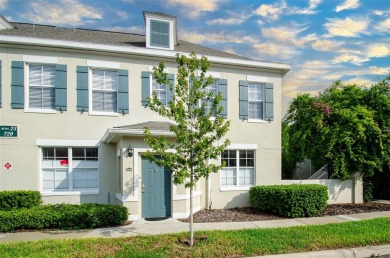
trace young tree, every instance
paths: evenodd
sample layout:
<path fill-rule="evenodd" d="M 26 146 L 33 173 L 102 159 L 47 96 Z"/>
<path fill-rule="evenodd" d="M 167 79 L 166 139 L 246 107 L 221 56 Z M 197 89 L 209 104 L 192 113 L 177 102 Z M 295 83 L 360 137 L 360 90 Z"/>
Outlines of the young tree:
<path fill-rule="evenodd" d="M 170 131 L 174 133 L 175 137 L 175 142 L 170 141 L 165 136 L 157 137 L 153 136 L 149 130 L 145 128 L 145 140 L 152 150 L 147 152 L 146 157 L 160 166 L 167 166 L 173 177 L 173 183 L 177 185 L 183 183 L 186 188 L 190 188 L 190 245 L 193 246 L 193 188 L 198 180 L 203 177 L 208 178 L 211 173 L 216 173 L 221 169 L 221 165 L 213 164 L 209 164 L 209 160 L 218 159 L 223 150 L 229 145 L 230 141 L 225 139 L 223 143 L 219 142 L 228 131 L 230 123 L 221 116 L 223 109 L 220 104 L 222 100 L 222 96 L 220 92 L 215 96 L 212 91 L 207 92 L 205 88 L 213 83 L 213 78 L 205 76 L 206 71 L 210 68 L 210 64 L 205 56 L 198 60 L 195 53 L 191 53 L 189 57 L 177 54 L 176 59 L 178 66 L 177 82 L 176 85 L 170 85 L 167 75 L 164 71 L 165 65 L 161 62 L 158 67 L 154 67 L 154 75 L 158 83 L 167 85 L 174 90 L 173 100 L 169 102 L 167 107 L 160 102 L 155 93 L 148 100 L 148 107 L 162 116 L 174 122 L 170 127 Z M 195 73 L 198 71 L 202 72 L 198 78 Z M 176 152 L 167 152 L 168 149 L 174 149 Z"/>
<path fill-rule="evenodd" d="M 288 150 L 296 163 L 305 159 L 311 159 L 315 165 L 320 166 L 326 165 L 329 173 L 333 178 L 348 179 L 357 172 L 369 176 L 373 175 L 375 171 L 381 171 L 390 165 L 390 94 L 388 81 L 383 80 L 369 88 L 361 87 L 354 85 L 344 85 L 340 82 L 336 82 L 329 88 L 314 97 L 307 94 L 298 95 L 292 102 L 283 122 L 288 123 Z"/>

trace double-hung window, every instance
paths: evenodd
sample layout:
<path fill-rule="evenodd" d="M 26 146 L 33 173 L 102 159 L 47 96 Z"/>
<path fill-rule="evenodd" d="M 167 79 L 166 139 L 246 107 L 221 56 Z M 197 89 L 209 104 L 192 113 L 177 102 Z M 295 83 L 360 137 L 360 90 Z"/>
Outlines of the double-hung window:
<path fill-rule="evenodd" d="M 152 90 L 152 94 L 154 93 L 156 94 L 159 101 L 165 106 L 167 105 L 167 85 L 165 84 L 159 84 L 156 79 L 153 75 L 151 75 L 152 79 L 151 81 L 152 85 L 151 90 Z"/>
<path fill-rule="evenodd" d="M 206 99 L 202 99 L 201 101 L 201 105 L 205 104 L 205 113 L 208 114 L 212 111 L 211 110 L 213 103 L 214 98 L 217 96 L 218 92 L 218 80 L 214 80 L 213 83 L 204 88 L 204 92 L 208 95 L 208 94 L 212 93 L 214 97 L 213 98 L 208 100 Z M 215 116 L 216 113 L 216 111 L 214 115 L 213 113 L 212 116 Z"/>
<path fill-rule="evenodd" d="M 263 106 L 264 98 L 264 83 L 253 82 L 249 82 L 248 85 L 248 111 L 249 119 L 259 120 L 263 120 L 264 118 L 264 104 Z"/>
<path fill-rule="evenodd" d="M 28 98 L 29 102 L 29 108 L 34 109 L 46 109 L 55 110 L 55 66 L 46 65 L 30 64 L 28 67 L 28 80 L 29 94 Z"/>
<path fill-rule="evenodd" d="M 42 190 L 45 192 L 60 191 L 64 192 L 69 191 L 95 191 L 99 189 L 98 151 L 98 148 L 72 147 L 42 147 Z"/>
<path fill-rule="evenodd" d="M 225 150 L 221 156 L 221 161 L 224 165 L 221 171 L 221 187 L 237 187 L 248 187 L 254 185 L 254 175 L 255 155 L 254 150 Z"/>
<path fill-rule="evenodd" d="M 170 46 L 170 40 L 169 42 L 170 34 L 170 26 L 169 22 L 162 21 L 156 20 L 150 20 L 150 45 L 152 46 L 165 48 L 169 48 Z"/>
<path fill-rule="evenodd" d="M 118 112 L 117 104 L 118 100 L 118 75 L 117 71 L 108 70 L 92 69 L 92 110 L 96 112 L 107 112 L 114 113 Z"/>

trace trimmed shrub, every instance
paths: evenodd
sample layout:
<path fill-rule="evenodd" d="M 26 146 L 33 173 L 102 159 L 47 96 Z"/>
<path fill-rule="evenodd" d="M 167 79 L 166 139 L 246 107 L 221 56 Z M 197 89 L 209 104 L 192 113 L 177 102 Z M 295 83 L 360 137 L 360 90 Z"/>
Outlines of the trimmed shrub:
<path fill-rule="evenodd" d="M 34 207 L 30 209 L 23 209 L 7 211 L 0 211 L 0 232 L 7 232 L 19 229 L 79 229 L 94 228 L 112 226 L 123 225 L 128 218 L 128 211 L 126 207 L 106 204 L 91 204 L 73 205 L 69 204 L 45 205 Z"/>
<path fill-rule="evenodd" d="M 39 206 L 42 202 L 42 200 L 40 192 L 36 191 L 16 190 L 12 191 L 1 191 L 0 194 L 0 210 L 5 211 L 9 211 L 14 209 L 29 208 L 36 206 Z"/>
<path fill-rule="evenodd" d="M 326 186 L 312 184 L 302 185 L 292 184 L 294 185 L 284 185 L 262 186 L 251 187 L 249 194 L 250 202 L 253 207 L 261 211 L 269 212 L 289 217 L 311 217 L 319 214 L 327 207 L 328 194 L 328 190 Z"/>

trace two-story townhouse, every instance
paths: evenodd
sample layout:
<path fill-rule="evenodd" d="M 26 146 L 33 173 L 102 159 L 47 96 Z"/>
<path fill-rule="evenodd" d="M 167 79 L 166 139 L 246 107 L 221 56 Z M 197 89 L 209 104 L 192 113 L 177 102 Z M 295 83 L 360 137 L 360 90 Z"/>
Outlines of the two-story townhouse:
<path fill-rule="evenodd" d="M 226 161 L 226 166 L 220 172 L 200 181 L 197 185 L 194 196 L 195 210 L 210 207 L 215 208 L 248 207 L 248 191 L 250 186 L 280 183 L 281 177 L 281 79 L 291 68 L 289 64 L 258 61 L 194 44 L 177 39 L 177 17 L 159 13 L 144 12 L 146 35 L 21 23 L 7 21 L 4 17 L 0 17 L 0 73 L 1 77 L 0 98 L 0 164 L 0 190 L 28 189 L 40 191 L 46 203 L 81 203 L 92 202 L 118 204 L 128 207 L 132 219 L 151 217 L 187 217 L 189 212 L 189 190 L 173 184 L 167 168 L 160 168 L 144 159 L 142 154 L 149 148 L 144 142 L 143 129 L 148 126 L 155 135 L 173 136 L 169 129 L 169 122 L 144 106 L 147 98 L 155 91 L 163 103 L 168 103 L 173 93 L 164 85 L 157 84 L 151 73 L 153 67 L 162 61 L 166 64 L 170 79 L 174 84 L 177 71 L 175 53 L 188 54 L 192 51 L 208 57 L 213 66 L 208 72 L 215 80 L 208 90 L 223 93 L 224 116 L 231 121 L 230 130 L 226 136 L 232 142 L 217 162 Z"/>

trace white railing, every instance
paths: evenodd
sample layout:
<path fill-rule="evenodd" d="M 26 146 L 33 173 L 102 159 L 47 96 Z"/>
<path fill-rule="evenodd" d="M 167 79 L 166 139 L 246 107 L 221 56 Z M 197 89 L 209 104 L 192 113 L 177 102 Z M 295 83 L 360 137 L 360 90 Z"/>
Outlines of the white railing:
<path fill-rule="evenodd" d="M 326 167 L 326 165 L 325 165 L 322 167 L 312 175 L 307 179 L 328 179 L 328 173 Z"/>

